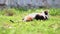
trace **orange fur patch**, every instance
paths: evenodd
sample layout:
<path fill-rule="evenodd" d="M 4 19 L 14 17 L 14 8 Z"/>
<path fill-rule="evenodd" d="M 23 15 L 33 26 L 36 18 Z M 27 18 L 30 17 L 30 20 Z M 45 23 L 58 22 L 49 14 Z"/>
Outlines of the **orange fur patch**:
<path fill-rule="evenodd" d="M 26 21 L 32 21 L 32 17 L 30 16 L 28 16 Z"/>

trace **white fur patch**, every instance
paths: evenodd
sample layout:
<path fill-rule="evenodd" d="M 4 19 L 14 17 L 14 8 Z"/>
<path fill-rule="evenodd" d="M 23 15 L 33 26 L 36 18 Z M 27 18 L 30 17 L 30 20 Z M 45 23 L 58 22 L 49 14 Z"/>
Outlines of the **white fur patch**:
<path fill-rule="evenodd" d="M 26 21 L 28 16 L 30 16 L 33 20 L 38 13 L 33 13 L 31 14 L 30 14 L 26 16 L 25 16 L 23 21 Z"/>

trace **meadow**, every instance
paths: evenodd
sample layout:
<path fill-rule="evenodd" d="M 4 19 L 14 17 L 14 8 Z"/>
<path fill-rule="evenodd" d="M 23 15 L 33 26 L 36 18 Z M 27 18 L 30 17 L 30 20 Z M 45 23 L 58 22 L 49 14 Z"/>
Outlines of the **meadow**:
<path fill-rule="evenodd" d="M 33 12 L 37 13 L 35 12 L 40 12 L 44 10 L 45 9 L 30 9 L 26 10 L 18 9 L 10 8 L 12 9 L 8 9 L 0 10 L 0 34 L 60 34 L 60 8 L 50 8 L 49 11 L 49 19 L 44 21 L 42 20 L 35 20 L 28 22 L 23 22 L 21 21 L 23 17 L 31 13 L 35 13 Z M 7 16 L 8 13 L 13 13 L 13 16 Z M 13 22 L 9 21 L 11 20 L 15 21 Z"/>

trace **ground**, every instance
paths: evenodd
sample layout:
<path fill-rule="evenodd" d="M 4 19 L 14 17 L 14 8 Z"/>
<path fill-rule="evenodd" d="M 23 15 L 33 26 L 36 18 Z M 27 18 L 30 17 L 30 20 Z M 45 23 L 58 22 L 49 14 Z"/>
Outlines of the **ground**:
<path fill-rule="evenodd" d="M 60 9 L 49 9 L 51 12 L 49 12 L 50 13 L 49 19 L 44 21 L 43 20 L 35 20 L 30 22 L 22 22 L 21 20 L 25 15 L 28 15 L 29 13 L 33 13 L 33 12 L 39 12 L 44 9 L 43 9 L 40 10 L 40 9 L 36 9 L 36 10 L 28 10 L 28 11 L 22 11 L 22 10 L 20 11 L 20 10 L 16 10 L 14 9 L 13 11 L 18 11 L 16 13 L 14 16 L 6 16 L 2 14 L 2 15 L 0 16 L 0 34 L 60 34 L 60 13 L 59 12 Z M 13 20 L 14 22 L 11 22 L 10 20 Z M 58 11 L 58 12 L 54 12 L 54 11 Z M 1 15 L 1 12 L 0 12 Z M 56 14 L 58 14 L 56 15 Z M 52 12 L 53 11 L 53 12 Z"/>

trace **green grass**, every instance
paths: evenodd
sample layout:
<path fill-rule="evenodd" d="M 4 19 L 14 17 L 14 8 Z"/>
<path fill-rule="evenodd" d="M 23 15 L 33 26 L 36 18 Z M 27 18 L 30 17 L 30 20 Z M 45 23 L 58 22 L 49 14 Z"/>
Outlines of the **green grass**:
<path fill-rule="evenodd" d="M 49 9 L 50 12 L 48 13 L 50 14 L 49 19 L 45 21 L 41 20 L 37 20 L 39 21 L 35 20 L 30 22 L 24 22 L 20 21 L 22 18 L 30 13 L 37 12 L 39 12 L 45 9 L 32 9 L 34 10 L 30 9 L 26 11 L 19 10 L 13 9 L 14 12 L 15 10 L 15 15 L 13 16 L 7 16 L 3 15 L 4 13 L 4 9 L 3 12 L 0 12 L 0 16 L 1 14 L 0 19 L 0 34 L 60 34 L 60 13 L 59 9 Z M 8 20 L 13 20 L 15 22 L 13 23 Z M 54 11 L 55 11 L 55 12 L 54 13 Z"/>

